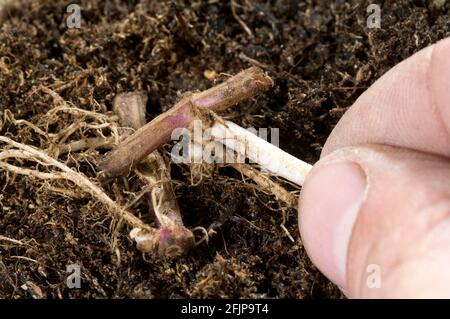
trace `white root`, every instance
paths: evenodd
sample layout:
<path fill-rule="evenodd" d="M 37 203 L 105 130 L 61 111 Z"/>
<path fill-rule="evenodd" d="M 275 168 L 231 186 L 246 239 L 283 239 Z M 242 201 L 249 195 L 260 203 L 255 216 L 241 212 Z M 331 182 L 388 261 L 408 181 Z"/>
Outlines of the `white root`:
<path fill-rule="evenodd" d="M 260 165 L 264 169 L 275 175 L 282 177 L 298 185 L 302 186 L 306 177 L 313 166 L 293 156 L 254 134 L 248 130 L 230 121 L 225 121 L 222 123 L 217 120 L 212 127 L 211 134 L 212 138 L 241 155 Z"/>
<path fill-rule="evenodd" d="M 0 235 L 0 241 L 4 241 L 9 242 L 13 244 L 19 245 L 21 246 L 25 244 L 22 241 L 10 238 Z"/>
<path fill-rule="evenodd" d="M 89 193 L 107 207 L 108 207 L 113 215 L 119 218 L 123 218 L 130 226 L 145 229 L 151 232 L 153 229 L 148 226 L 135 216 L 118 205 L 106 194 L 97 186 L 81 173 L 76 172 L 64 164 L 51 157 L 44 152 L 33 147 L 16 142 L 4 136 L 0 136 L 0 141 L 16 148 L 18 150 L 4 150 L 0 154 L 0 160 L 8 158 L 12 156 L 41 163 L 46 166 L 53 166 L 59 169 L 61 172 L 51 173 L 46 173 L 19 167 L 0 161 L 0 167 L 6 170 L 19 174 L 33 176 L 42 179 L 48 179 L 63 178 L 74 183 L 84 191 Z"/>
<path fill-rule="evenodd" d="M 97 149 L 102 148 L 111 149 L 115 144 L 117 140 L 113 137 L 109 138 L 97 137 L 88 138 L 81 140 L 75 141 L 68 144 L 61 145 L 58 150 L 58 154 L 61 155 L 68 153 L 72 153 L 77 152 L 88 149 Z"/>

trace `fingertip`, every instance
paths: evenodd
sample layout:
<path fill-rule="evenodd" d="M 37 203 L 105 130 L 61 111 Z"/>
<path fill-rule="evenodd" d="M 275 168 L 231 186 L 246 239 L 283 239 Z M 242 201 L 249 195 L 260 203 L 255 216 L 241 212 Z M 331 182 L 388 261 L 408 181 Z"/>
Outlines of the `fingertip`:
<path fill-rule="evenodd" d="M 313 263 L 320 269 L 323 274 L 336 284 L 344 289 L 346 288 L 346 272 L 347 250 L 353 227 L 360 207 L 365 195 L 366 183 L 366 177 L 358 164 L 351 162 L 338 162 L 316 166 L 309 176 L 302 190 L 299 205 L 299 226 L 304 246 Z"/>

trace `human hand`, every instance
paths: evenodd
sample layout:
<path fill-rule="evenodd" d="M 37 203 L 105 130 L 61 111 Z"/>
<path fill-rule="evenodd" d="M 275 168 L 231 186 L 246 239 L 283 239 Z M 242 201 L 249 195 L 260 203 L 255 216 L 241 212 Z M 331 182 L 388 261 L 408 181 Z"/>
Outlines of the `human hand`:
<path fill-rule="evenodd" d="M 423 50 L 395 67 L 382 77 L 360 97 L 338 123 L 324 146 L 321 158 L 307 178 L 301 194 L 299 210 L 300 229 L 304 245 L 313 262 L 327 277 L 342 288 L 350 298 L 390 297 L 450 297 L 450 37 Z M 379 283 L 372 281 L 379 274 Z"/>

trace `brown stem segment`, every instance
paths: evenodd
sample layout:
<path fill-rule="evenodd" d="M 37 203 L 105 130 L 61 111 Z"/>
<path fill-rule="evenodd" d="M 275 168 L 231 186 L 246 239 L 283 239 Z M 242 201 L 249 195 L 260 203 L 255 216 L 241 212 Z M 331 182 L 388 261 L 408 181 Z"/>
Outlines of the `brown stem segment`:
<path fill-rule="evenodd" d="M 212 110 L 213 111 L 220 111 L 235 105 L 240 102 L 267 90 L 273 86 L 273 81 L 259 68 L 255 67 L 251 67 L 231 77 L 226 81 L 205 91 L 197 93 L 191 93 L 182 98 L 176 105 L 166 112 L 158 116 L 152 121 L 139 129 L 133 134 L 126 139 L 114 150 L 108 153 L 99 163 L 99 167 L 106 177 L 116 177 L 128 172 L 134 166 L 140 162 L 144 157 L 152 152 L 162 144 L 170 141 L 171 136 L 173 129 L 188 127 L 195 118 L 195 108 Z"/>

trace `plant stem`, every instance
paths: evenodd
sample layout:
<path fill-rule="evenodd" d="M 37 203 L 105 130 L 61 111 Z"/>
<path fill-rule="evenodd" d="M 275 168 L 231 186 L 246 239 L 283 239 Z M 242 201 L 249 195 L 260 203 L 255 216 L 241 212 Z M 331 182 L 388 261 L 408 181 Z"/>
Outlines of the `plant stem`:
<path fill-rule="evenodd" d="M 143 183 L 147 186 L 151 186 L 151 192 L 147 194 L 148 202 L 150 209 L 154 214 L 158 225 L 158 229 L 151 232 L 138 228 L 133 229 L 130 235 L 137 243 L 138 249 L 144 252 L 158 251 L 160 255 L 175 256 L 185 252 L 194 245 L 194 236 L 191 231 L 184 226 L 176 197 L 172 185 L 169 172 L 163 156 L 158 151 L 154 151 L 151 155 L 147 156 L 142 162 L 137 165 L 135 171 Z M 132 127 L 130 128 L 138 129 L 145 124 L 145 116 L 146 96 L 138 92 L 132 92 L 116 96 L 113 107 L 114 111 L 119 117 L 120 125 Z"/>
<path fill-rule="evenodd" d="M 116 177 L 129 171 L 131 167 L 139 163 L 144 157 L 152 152 L 161 145 L 169 141 L 173 130 L 177 128 L 188 127 L 197 115 L 196 108 L 214 111 L 218 111 L 226 109 L 236 104 L 268 89 L 273 85 L 273 81 L 260 69 L 256 67 L 251 67 L 231 77 L 226 81 L 205 91 L 197 93 L 190 93 L 183 98 L 173 107 L 168 111 L 158 116 L 154 120 L 140 128 L 133 134 L 127 138 L 114 150 L 110 152 L 100 161 L 99 166 L 104 176 L 109 177 Z"/>

